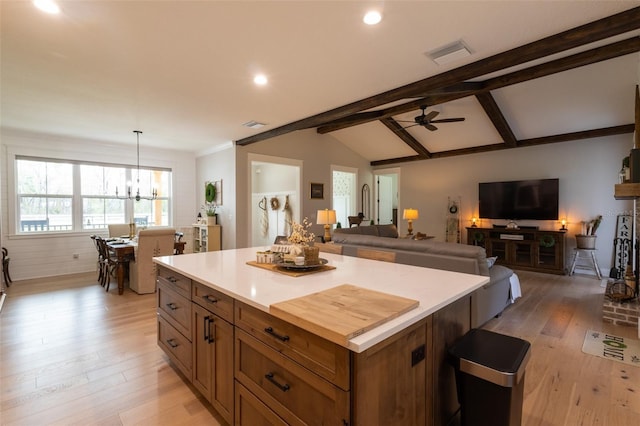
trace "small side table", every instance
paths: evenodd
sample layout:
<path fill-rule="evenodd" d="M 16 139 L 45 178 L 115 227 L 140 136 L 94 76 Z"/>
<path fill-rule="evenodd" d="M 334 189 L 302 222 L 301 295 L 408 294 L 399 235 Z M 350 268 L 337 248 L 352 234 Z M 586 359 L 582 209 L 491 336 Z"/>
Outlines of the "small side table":
<path fill-rule="evenodd" d="M 597 262 L 595 253 L 595 249 L 591 249 L 575 248 L 574 251 L 574 256 L 571 267 L 569 275 L 573 275 L 579 257 L 581 253 L 585 253 L 590 260 L 594 269 L 596 273 L 597 278 L 601 280 L 602 276 Z"/>

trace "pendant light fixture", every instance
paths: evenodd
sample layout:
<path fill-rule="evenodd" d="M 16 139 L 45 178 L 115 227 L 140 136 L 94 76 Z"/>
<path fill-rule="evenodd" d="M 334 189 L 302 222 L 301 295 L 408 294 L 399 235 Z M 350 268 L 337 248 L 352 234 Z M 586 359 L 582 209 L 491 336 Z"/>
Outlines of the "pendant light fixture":
<path fill-rule="evenodd" d="M 144 132 L 137 130 L 132 131 L 136 133 L 137 145 L 137 191 L 135 196 L 132 196 L 132 190 L 131 186 L 128 186 L 126 196 L 119 196 L 117 186 L 116 189 L 116 198 L 121 199 L 135 199 L 136 201 L 145 200 L 155 200 L 157 197 L 157 189 L 153 188 L 151 196 L 140 196 L 140 188 L 139 177 L 140 173 L 139 136 Z"/>

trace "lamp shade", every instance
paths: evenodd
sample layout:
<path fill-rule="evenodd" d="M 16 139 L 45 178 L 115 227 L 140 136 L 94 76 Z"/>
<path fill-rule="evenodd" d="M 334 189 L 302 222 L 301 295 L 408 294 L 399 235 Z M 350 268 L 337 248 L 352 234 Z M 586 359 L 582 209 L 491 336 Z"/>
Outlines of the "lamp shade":
<path fill-rule="evenodd" d="M 331 210 L 325 209 L 323 210 L 318 210 L 317 213 L 317 218 L 316 223 L 319 224 L 324 225 L 329 224 L 333 224 L 337 223 L 336 214 L 336 210 Z"/>
<path fill-rule="evenodd" d="M 408 220 L 414 220 L 419 218 L 419 213 L 417 209 L 413 209 L 409 208 L 410 209 L 404 209 L 403 214 L 403 219 Z"/>

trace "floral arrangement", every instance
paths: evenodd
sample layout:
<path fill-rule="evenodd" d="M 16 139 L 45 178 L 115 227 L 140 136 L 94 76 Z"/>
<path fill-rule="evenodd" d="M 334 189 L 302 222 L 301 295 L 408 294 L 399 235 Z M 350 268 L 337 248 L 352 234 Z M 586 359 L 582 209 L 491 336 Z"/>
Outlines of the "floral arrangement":
<path fill-rule="evenodd" d="M 307 245 L 315 239 L 315 234 L 308 231 L 312 224 L 306 216 L 301 224 L 294 221 L 291 222 L 291 227 L 292 231 L 288 238 L 288 243 L 295 245 Z"/>
<path fill-rule="evenodd" d="M 205 212 L 207 216 L 215 216 L 217 210 L 217 206 L 215 202 L 205 201 L 205 203 L 202 207 L 202 208 Z"/>

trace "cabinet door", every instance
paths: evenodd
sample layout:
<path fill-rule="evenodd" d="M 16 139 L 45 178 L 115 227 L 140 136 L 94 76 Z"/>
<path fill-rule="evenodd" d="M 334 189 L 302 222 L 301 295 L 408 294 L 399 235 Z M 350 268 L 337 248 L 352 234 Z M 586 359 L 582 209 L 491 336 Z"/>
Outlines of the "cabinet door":
<path fill-rule="evenodd" d="M 534 263 L 532 258 L 534 257 L 533 244 L 528 241 L 514 241 L 509 243 L 511 247 L 511 264 L 515 265 L 526 266 L 532 267 Z"/>
<path fill-rule="evenodd" d="M 233 423 L 234 380 L 233 375 L 233 356 L 234 334 L 233 326 L 214 314 L 196 304 L 193 304 L 193 327 L 194 331 L 193 340 L 194 350 L 193 371 L 192 376 L 194 385 L 223 417 L 228 423 Z"/>
<path fill-rule="evenodd" d="M 562 271 L 564 267 L 564 235 L 556 233 L 540 233 L 538 237 L 539 244 L 538 247 L 536 267 L 543 269 Z"/>

